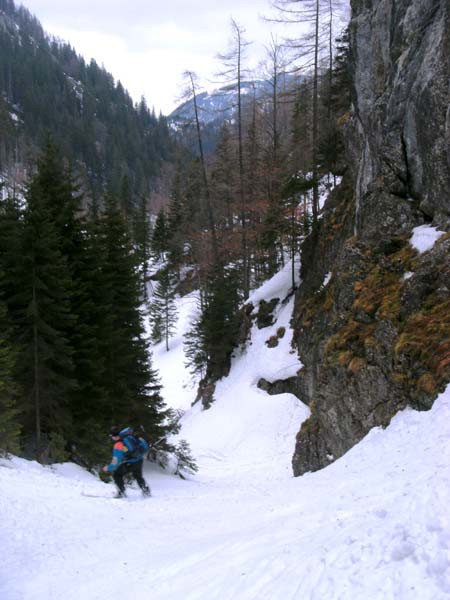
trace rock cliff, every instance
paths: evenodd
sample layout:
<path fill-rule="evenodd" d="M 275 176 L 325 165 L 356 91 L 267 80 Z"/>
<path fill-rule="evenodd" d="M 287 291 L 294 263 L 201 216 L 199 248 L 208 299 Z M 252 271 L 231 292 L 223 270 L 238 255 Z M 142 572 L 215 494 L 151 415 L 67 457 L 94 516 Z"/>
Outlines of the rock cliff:
<path fill-rule="evenodd" d="M 346 125 L 348 168 L 342 183 L 328 198 L 318 230 L 305 241 L 303 249 L 302 284 L 297 292 L 294 319 L 295 341 L 304 366 L 294 387 L 311 408 L 311 415 L 298 434 L 293 463 L 294 475 L 324 467 L 358 442 L 374 426 L 385 426 L 399 409 L 409 405 L 420 410 L 430 408 L 439 390 L 450 380 L 450 63 L 450 3 L 446 0 L 353 0 L 350 29 L 353 94 L 352 110 Z M 409 242 L 414 228 L 426 224 L 445 232 L 428 252 L 418 253 Z"/>

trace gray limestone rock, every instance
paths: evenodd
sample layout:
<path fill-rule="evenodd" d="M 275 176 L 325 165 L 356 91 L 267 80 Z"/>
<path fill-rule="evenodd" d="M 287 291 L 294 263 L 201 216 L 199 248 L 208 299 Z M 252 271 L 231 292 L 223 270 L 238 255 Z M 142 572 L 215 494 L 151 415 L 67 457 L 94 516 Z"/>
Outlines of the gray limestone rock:
<path fill-rule="evenodd" d="M 352 80 L 354 85 L 352 115 L 346 130 L 346 147 L 349 166 L 342 185 L 328 200 L 318 230 L 302 245 L 302 284 L 297 291 L 293 321 L 294 337 L 304 367 L 289 385 L 311 409 L 311 416 L 299 431 L 292 463 L 295 476 L 321 468 L 342 455 L 375 426 L 386 426 L 397 411 L 407 405 L 420 409 L 430 408 L 442 382 L 450 380 L 449 308 L 450 272 L 450 239 L 447 234 L 431 251 L 417 256 L 407 242 L 414 227 L 427 222 L 446 232 L 450 231 L 450 2 L 446 0 L 352 0 L 352 17 L 350 27 Z M 285 384 L 274 382 L 268 386 L 262 382 L 268 391 L 283 389 Z M 333 274 L 325 289 L 322 283 L 327 272 Z"/>

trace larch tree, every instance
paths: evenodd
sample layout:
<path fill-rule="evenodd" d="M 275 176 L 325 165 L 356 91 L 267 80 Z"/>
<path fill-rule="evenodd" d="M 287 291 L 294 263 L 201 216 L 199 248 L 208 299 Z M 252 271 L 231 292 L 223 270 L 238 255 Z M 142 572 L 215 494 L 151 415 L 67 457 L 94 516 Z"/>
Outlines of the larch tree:
<path fill-rule="evenodd" d="M 244 298 L 248 298 L 250 287 L 250 259 L 249 254 L 247 201 L 245 191 L 244 142 L 243 103 L 243 85 L 248 75 L 248 71 L 245 66 L 246 50 L 250 43 L 245 40 L 245 29 L 232 18 L 231 23 L 231 38 L 229 51 L 217 55 L 223 67 L 217 75 L 222 81 L 236 90 L 237 99 L 236 104 L 236 116 L 239 186 L 239 203 L 241 230 L 242 270 L 243 275 L 242 280 Z"/>
<path fill-rule="evenodd" d="M 217 239 L 216 226 L 211 197 L 210 185 L 207 170 L 205 155 L 203 145 L 203 139 L 197 99 L 198 91 L 198 81 L 194 72 L 190 71 L 186 71 L 184 75 L 188 85 L 186 95 L 191 98 L 194 108 L 194 113 L 198 152 L 200 158 L 200 162 L 203 184 L 203 191 L 205 199 L 207 218 L 208 216 L 208 224 L 210 232 L 214 268 L 218 267 L 220 263 L 219 251 Z"/>
<path fill-rule="evenodd" d="M 329 53 L 329 62 L 332 61 L 333 33 L 333 9 L 339 4 L 341 0 L 272 0 L 272 5 L 279 15 L 270 21 L 292 24 L 301 32 L 294 38 L 285 39 L 286 46 L 292 50 L 292 58 L 296 66 L 295 68 L 304 72 L 312 72 L 312 89 L 311 162 L 311 167 L 313 183 L 312 196 L 312 211 L 313 227 L 317 226 L 319 206 L 319 152 L 320 134 L 319 130 L 320 108 L 319 104 L 320 82 L 320 62 L 322 57 Z"/>

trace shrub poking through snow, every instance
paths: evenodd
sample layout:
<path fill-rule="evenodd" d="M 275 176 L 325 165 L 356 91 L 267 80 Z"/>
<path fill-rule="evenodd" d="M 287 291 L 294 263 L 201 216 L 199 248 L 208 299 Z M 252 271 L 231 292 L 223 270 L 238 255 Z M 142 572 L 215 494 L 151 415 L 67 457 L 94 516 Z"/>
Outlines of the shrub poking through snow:
<path fill-rule="evenodd" d="M 177 460 L 177 465 L 176 469 L 175 474 L 184 479 L 186 474 L 194 474 L 198 471 L 198 467 L 195 460 L 192 456 L 190 446 L 186 440 L 180 440 L 180 441 L 175 448 L 175 452 L 174 453 Z"/>

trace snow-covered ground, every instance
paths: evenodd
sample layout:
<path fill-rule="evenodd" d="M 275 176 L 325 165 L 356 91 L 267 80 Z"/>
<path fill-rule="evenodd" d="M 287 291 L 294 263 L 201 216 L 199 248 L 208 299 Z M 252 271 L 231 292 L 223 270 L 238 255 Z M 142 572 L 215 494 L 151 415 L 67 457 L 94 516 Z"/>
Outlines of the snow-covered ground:
<path fill-rule="evenodd" d="M 0 460 L 0 538 L 3 553 L 0 563 L 0 600 L 108 600 L 112 597 L 137 600 L 450 600 L 450 388 L 439 397 L 431 411 L 419 413 L 408 409 L 397 415 L 386 430 L 376 429 L 341 459 L 321 471 L 293 479 L 290 465 L 297 429 L 309 410 L 291 395 L 269 396 L 255 387 L 260 376 L 270 379 L 292 375 L 302 366 L 290 349 L 290 329 L 272 350 L 263 343 L 281 326 L 288 327 L 292 301 L 278 307 L 277 322 L 269 328 L 252 330 L 252 344 L 235 356 L 230 376 L 217 384 L 215 403 L 206 412 L 189 405 L 196 393 L 183 366 L 181 335 L 174 337 L 168 354 L 162 346 L 154 349 L 154 363 L 160 370 L 168 404 L 186 409 L 181 436 L 189 441 L 199 467 L 199 473 L 185 481 L 146 465 L 146 474 L 154 496 L 142 501 L 138 489 L 130 489 L 128 500 L 112 500 L 113 489 L 71 463 L 48 468 L 20 459 Z M 284 297 L 289 289 L 289 267 L 251 297 L 255 305 L 261 298 Z M 186 327 L 194 298 L 180 301 L 180 330 Z"/>

